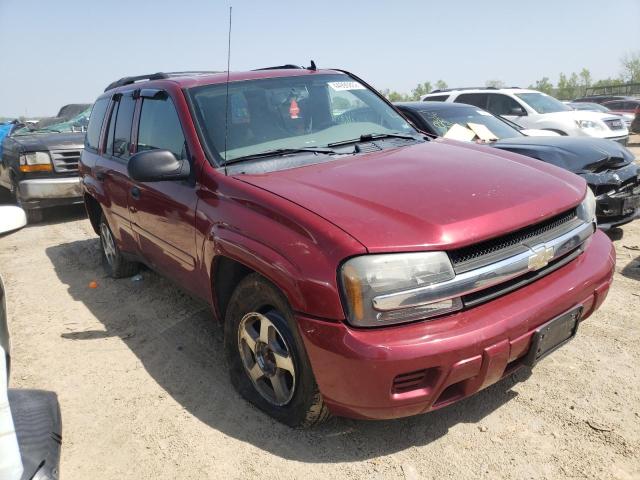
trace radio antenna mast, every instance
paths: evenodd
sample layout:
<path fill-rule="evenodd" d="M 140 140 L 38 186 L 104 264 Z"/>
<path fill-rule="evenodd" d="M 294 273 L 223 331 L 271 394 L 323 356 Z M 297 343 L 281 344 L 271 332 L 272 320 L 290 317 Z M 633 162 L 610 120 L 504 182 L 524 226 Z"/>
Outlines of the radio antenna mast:
<path fill-rule="evenodd" d="M 229 124 L 228 126 L 229 110 L 229 89 L 230 67 L 230 58 L 231 38 L 232 16 L 232 5 L 229 8 L 229 17 L 228 40 L 228 46 L 227 69 L 226 87 L 225 110 L 225 129 L 224 152 L 224 169 L 225 177 L 227 174 L 227 148 L 228 132 Z"/>

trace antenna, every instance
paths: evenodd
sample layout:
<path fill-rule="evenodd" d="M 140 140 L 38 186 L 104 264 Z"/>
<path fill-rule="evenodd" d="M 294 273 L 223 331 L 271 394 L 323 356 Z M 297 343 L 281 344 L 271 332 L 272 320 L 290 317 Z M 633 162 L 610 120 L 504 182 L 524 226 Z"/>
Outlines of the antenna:
<path fill-rule="evenodd" d="M 229 124 L 228 126 L 229 108 L 229 88 L 230 66 L 230 59 L 231 37 L 232 15 L 232 6 L 229 6 L 229 18 L 228 41 L 228 47 L 227 70 L 226 87 L 225 110 L 225 130 L 224 153 L 224 167 L 225 177 L 227 174 L 227 148 L 228 132 Z"/>

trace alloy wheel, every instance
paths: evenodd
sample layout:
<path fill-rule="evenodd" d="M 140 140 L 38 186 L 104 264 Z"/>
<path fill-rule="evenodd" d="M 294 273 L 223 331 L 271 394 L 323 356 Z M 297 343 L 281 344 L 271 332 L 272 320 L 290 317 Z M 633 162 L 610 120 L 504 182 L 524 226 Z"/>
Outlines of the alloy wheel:
<path fill-rule="evenodd" d="M 290 402 L 295 392 L 295 368 L 290 349 L 281 333 L 267 315 L 276 313 L 272 311 L 265 314 L 251 312 L 245 315 L 240 322 L 238 332 L 238 346 L 243 365 L 254 386 L 260 395 L 272 405 L 283 406 Z"/>

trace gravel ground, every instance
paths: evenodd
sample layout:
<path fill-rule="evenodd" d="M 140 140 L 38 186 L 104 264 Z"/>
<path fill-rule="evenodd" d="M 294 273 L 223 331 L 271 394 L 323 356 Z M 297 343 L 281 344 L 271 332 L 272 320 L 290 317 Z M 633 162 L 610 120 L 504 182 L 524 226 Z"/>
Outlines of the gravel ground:
<path fill-rule="evenodd" d="M 312 431 L 294 430 L 276 423 L 239 398 L 228 381 L 223 358 L 221 329 L 211 321 L 207 308 L 158 275 L 144 270 L 141 281 L 106 279 L 100 264 L 99 241 L 78 209 L 51 212 L 44 222 L 0 239 L 0 271 L 7 286 L 13 345 L 12 386 L 49 389 L 58 392 L 63 418 L 63 444 L 61 470 L 62 479 L 293 478 L 317 479 L 336 478 L 412 479 L 479 478 L 558 478 L 640 479 L 640 288 L 640 220 L 613 233 L 618 255 L 615 281 L 606 304 L 581 327 L 577 338 L 542 362 L 530 373 L 519 373 L 460 403 L 427 415 L 393 421 L 374 422 L 334 419 Z M 640 146 L 634 150 L 640 160 Z M 98 288 L 88 288 L 96 280 Z"/>

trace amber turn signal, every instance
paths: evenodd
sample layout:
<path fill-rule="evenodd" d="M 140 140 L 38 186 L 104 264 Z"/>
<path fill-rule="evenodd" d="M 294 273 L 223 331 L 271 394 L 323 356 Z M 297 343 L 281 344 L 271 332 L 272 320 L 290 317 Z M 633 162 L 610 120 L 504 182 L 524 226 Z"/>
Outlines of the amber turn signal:
<path fill-rule="evenodd" d="M 52 165 L 50 164 L 36 164 L 34 165 L 20 165 L 20 168 L 19 166 L 20 171 L 25 173 L 38 172 L 51 172 L 52 170 Z"/>

